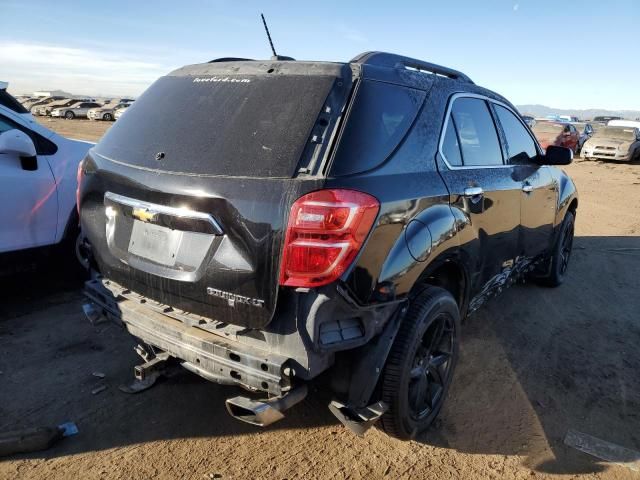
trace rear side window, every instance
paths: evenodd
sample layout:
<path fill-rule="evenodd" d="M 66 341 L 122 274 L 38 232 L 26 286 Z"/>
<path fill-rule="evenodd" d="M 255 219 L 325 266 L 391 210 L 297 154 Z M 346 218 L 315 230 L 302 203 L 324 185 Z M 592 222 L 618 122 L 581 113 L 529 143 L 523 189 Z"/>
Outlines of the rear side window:
<path fill-rule="evenodd" d="M 452 119 L 449 117 L 446 128 L 443 144 L 443 154 L 451 166 L 462 166 L 462 159 L 460 151 L 460 147 L 458 142 L 456 129 Z"/>
<path fill-rule="evenodd" d="M 506 138 L 508 154 L 509 156 L 508 163 L 513 164 L 519 164 L 531 162 L 537 155 L 535 143 L 530 135 L 522 124 L 511 111 L 499 105 L 495 105 L 495 109 Z"/>
<path fill-rule="evenodd" d="M 21 104 L 11 95 L 5 90 L 0 90 L 0 105 L 4 106 L 17 113 L 23 114 L 24 113 L 29 113 L 27 109 Z"/>
<path fill-rule="evenodd" d="M 359 88 L 334 160 L 331 174 L 337 176 L 346 175 L 368 171 L 381 165 L 399 145 L 413 124 L 426 95 L 423 91 L 365 79 Z"/>
<path fill-rule="evenodd" d="M 462 161 L 464 166 L 487 166 L 503 164 L 501 149 L 493 120 L 485 101 L 477 98 L 462 97 L 455 100 L 451 110 L 451 115 L 455 124 L 462 155 Z"/>

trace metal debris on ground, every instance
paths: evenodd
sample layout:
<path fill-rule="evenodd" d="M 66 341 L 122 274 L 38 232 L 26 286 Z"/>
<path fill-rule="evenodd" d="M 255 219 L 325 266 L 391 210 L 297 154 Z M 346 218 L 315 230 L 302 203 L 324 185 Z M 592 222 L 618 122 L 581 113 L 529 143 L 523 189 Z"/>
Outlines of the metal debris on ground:
<path fill-rule="evenodd" d="M 106 385 L 102 385 L 93 389 L 91 392 L 94 395 L 99 393 L 107 389 L 107 387 Z"/>
<path fill-rule="evenodd" d="M 45 450 L 49 448 L 63 437 L 74 435 L 78 433 L 78 429 L 74 422 L 67 422 L 55 427 L 33 427 L 0 433 L 0 457 L 20 453 L 25 453 Z"/>
<path fill-rule="evenodd" d="M 82 307 L 84 313 L 86 317 L 89 321 L 94 326 L 107 321 L 107 318 L 103 315 L 101 310 L 96 307 L 93 303 L 85 303 Z"/>
<path fill-rule="evenodd" d="M 105 378 L 106 375 L 105 374 L 101 372 L 96 371 L 92 373 L 93 376 L 101 379 Z"/>
<path fill-rule="evenodd" d="M 565 436 L 564 443 L 569 446 L 602 460 L 620 465 L 635 471 L 640 471 L 640 452 L 632 450 L 586 434 L 570 429 Z"/>
<path fill-rule="evenodd" d="M 67 422 L 60 424 L 57 428 L 63 432 L 61 436 L 66 437 L 78 434 L 79 432 L 77 425 L 73 422 Z"/>

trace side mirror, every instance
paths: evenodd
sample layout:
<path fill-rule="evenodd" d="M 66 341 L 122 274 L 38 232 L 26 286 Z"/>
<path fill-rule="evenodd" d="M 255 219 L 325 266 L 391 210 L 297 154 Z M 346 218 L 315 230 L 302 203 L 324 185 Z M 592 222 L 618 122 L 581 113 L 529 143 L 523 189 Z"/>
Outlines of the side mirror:
<path fill-rule="evenodd" d="M 573 151 L 570 149 L 565 147 L 555 146 L 552 145 L 547 147 L 545 155 L 542 156 L 541 160 L 541 164 L 546 165 L 567 165 L 572 163 L 573 157 Z"/>
<path fill-rule="evenodd" d="M 17 129 L 11 129 L 0 134 L 0 154 L 14 154 L 23 157 L 34 157 L 37 155 L 35 146 L 31 138 L 23 132 Z"/>

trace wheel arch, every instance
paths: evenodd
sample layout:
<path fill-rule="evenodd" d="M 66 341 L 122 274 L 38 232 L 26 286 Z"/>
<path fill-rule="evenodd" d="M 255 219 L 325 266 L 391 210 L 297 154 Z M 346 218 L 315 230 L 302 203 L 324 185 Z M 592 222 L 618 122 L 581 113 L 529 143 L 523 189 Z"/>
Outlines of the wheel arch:
<path fill-rule="evenodd" d="M 561 225 L 565 217 L 567 211 L 572 211 L 575 217 L 578 206 L 578 196 L 576 187 L 570 177 L 561 171 L 558 180 L 559 187 L 558 200 L 558 206 L 556 211 L 555 226 L 556 228 Z"/>
<path fill-rule="evenodd" d="M 431 261 L 424 269 L 416 281 L 410 293 L 411 298 L 423 290 L 425 286 L 436 286 L 444 289 L 450 292 L 458 305 L 461 314 L 461 318 L 464 318 L 468 307 L 470 296 L 471 284 L 469 268 L 463 258 L 462 252 L 457 251 L 443 254 Z"/>

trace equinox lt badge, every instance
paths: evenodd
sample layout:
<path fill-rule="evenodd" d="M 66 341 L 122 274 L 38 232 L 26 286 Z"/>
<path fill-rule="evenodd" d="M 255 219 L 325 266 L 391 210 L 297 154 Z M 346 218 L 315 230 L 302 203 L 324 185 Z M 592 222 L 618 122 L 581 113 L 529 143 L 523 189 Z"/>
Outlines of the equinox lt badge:
<path fill-rule="evenodd" d="M 224 291 L 210 287 L 207 287 L 207 292 L 208 294 L 219 298 L 226 299 L 230 307 L 235 307 L 235 304 L 238 303 L 250 305 L 257 307 L 264 307 L 264 300 L 248 297 Z"/>

